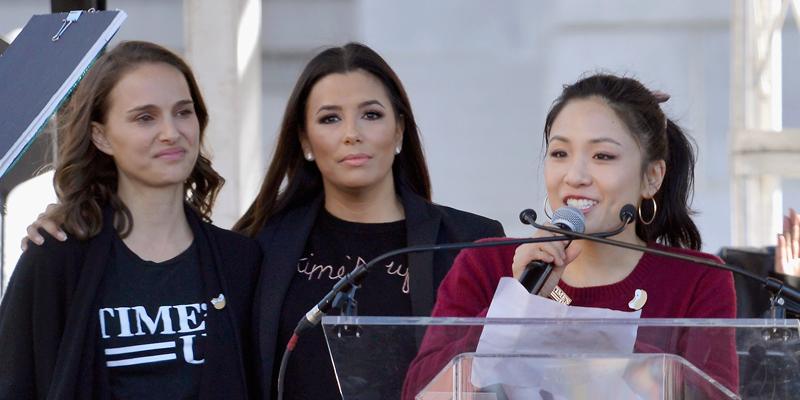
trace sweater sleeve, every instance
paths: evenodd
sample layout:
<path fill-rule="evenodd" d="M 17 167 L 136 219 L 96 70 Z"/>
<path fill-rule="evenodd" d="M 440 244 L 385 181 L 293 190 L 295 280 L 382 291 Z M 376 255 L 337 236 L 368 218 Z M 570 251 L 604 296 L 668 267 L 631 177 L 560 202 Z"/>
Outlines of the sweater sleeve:
<path fill-rule="evenodd" d="M 485 317 L 500 278 L 511 272 L 511 260 L 504 260 L 504 250 L 496 248 L 464 250 L 457 256 L 451 269 L 439 287 L 436 304 L 432 313 L 432 317 Z M 423 339 L 418 354 L 409 367 L 404 384 L 403 399 L 412 399 L 424 387 L 458 354 L 475 351 L 482 330 L 482 326 L 454 326 L 430 326 Z"/>
<path fill-rule="evenodd" d="M 687 318 L 736 318 L 736 297 L 733 277 L 731 272 L 705 267 L 705 271 L 701 276 L 695 287 L 695 292 L 689 307 Z M 713 257 L 713 261 L 722 262 L 719 258 Z"/>
<path fill-rule="evenodd" d="M 36 397 L 33 337 L 33 311 L 34 271 L 37 258 L 33 253 L 32 249 L 23 254 L 16 266 L 0 306 L 0 361 L 0 399 L 32 399 Z"/>
<path fill-rule="evenodd" d="M 736 333 L 735 328 L 696 328 L 690 330 L 681 340 L 680 347 L 684 348 L 684 354 L 689 361 L 699 366 L 704 371 L 731 390 L 737 393 L 739 384 L 738 359 L 736 348 Z M 736 299 L 732 273 L 709 268 L 700 278 L 695 288 L 694 295 L 690 304 L 687 317 L 700 319 L 713 318 L 736 318 Z"/>

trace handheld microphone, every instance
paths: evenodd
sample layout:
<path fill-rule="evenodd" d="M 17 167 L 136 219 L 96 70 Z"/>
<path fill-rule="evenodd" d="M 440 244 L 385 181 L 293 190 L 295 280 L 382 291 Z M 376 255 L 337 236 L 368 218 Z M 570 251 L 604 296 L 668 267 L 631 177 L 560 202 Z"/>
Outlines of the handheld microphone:
<path fill-rule="evenodd" d="M 520 282 L 530 293 L 537 294 L 540 292 L 543 286 L 553 269 L 553 265 L 537 260 L 529 263 L 526 267 L 520 278 Z M 582 212 L 576 208 L 568 206 L 560 208 L 553 213 L 552 224 L 563 230 L 574 232 L 583 233 L 585 229 L 585 220 Z M 532 224 L 536 222 L 536 212 L 528 208 L 520 214 L 520 220 L 524 223 Z"/>

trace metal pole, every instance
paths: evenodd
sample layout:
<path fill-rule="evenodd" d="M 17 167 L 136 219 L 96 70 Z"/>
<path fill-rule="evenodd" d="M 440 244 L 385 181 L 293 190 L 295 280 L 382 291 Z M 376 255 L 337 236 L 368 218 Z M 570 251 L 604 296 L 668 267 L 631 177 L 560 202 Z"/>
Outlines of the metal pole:
<path fill-rule="evenodd" d="M 0 263 L 0 300 L 3 296 L 5 291 L 5 273 L 6 261 L 5 257 L 6 223 L 6 218 L 7 214 L 6 209 L 6 202 L 8 193 L 4 191 L 0 191 Z"/>

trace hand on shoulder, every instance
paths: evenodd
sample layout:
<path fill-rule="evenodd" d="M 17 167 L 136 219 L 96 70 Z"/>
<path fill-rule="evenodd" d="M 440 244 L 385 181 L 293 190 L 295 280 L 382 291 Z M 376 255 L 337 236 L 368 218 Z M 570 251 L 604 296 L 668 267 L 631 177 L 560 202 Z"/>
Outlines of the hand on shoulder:
<path fill-rule="evenodd" d="M 66 241 L 67 235 L 60 227 L 51 216 L 51 215 L 57 204 L 49 204 L 44 212 L 40 214 L 35 221 L 26 228 L 27 234 L 21 241 L 21 250 L 26 251 L 30 242 L 32 242 L 36 245 L 40 246 L 45 243 L 45 239 L 56 239 L 59 241 Z M 46 238 L 40 231 L 41 229 L 48 234 Z"/>

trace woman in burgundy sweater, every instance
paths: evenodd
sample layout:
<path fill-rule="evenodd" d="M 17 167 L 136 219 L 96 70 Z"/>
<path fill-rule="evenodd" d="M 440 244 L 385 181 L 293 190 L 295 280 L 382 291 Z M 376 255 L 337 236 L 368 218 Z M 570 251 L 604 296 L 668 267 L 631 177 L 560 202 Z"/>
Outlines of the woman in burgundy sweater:
<path fill-rule="evenodd" d="M 638 220 L 612 239 L 717 260 L 714 256 L 699 252 L 702 239 L 690 216 L 689 200 L 691 195 L 695 160 L 692 146 L 680 128 L 664 114 L 658 104 L 669 99 L 667 95 L 649 90 L 636 80 L 607 75 L 593 75 L 566 87 L 549 112 L 544 129 L 546 148 L 544 175 L 549 205 L 553 210 L 563 206 L 577 207 L 584 213 L 587 233 L 610 231 L 619 225 L 619 211 L 626 203 L 638 206 Z M 586 241 L 576 241 L 567 247 L 565 242 L 462 250 L 439 289 L 433 317 L 484 317 L 502 277 L 519 278 L 529 262 L 539 260 L 565 269 L 552 297 L 572 305 L 631 311 L 640 306 L 643 318 L 735 318 L 735 295 L 732 274 L 691 263 Z M 637 351 L 680 352 L 735 392 L 738 385 L 737 363 L 733 335 L 726 331 L 710 345 L 710 340 L 678 334 L 668 338 L 639 329 Z M 456 341 L 452 332 L 430 328 L 407 375 L 403 397 L 408 398 L 419 392 L 455 354 L 474 350 L 479 334 L 464 334 Z M 648 294 L 644 305 L 629 305 L 638 288 Z M 551 236 L 549 232 L 537 231 L 534 236 Z"/>

